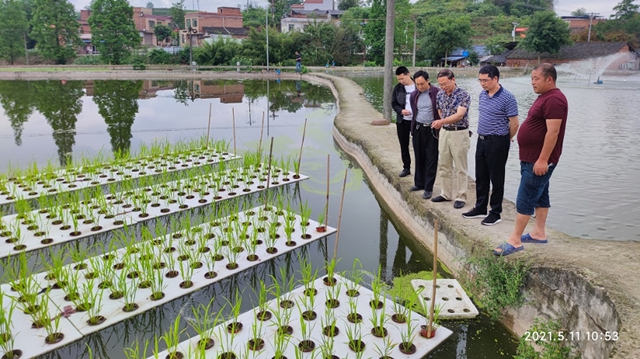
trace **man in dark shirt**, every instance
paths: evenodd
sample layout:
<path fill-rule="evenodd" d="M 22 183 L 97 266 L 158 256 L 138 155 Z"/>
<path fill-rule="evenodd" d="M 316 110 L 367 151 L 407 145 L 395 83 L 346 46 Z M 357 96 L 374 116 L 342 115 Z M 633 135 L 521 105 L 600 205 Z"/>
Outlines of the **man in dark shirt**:
<path fill-rule="evenodd" d="M 300 72 L 302 71 L 301 66 L 302 66 L 301 63 L 302 59 L 300 53 L 296 51 L 295 53 L 296 59 L 295 58 L 296 64 L 296 72 Z"/>
<path fill-rule="evenodd" d="M 557 73 L 552 64 L 544 63 L 535 67 L 531 74 L 531 82 L 533 89 L 539 96 L 535 101 L 530 109 L 526 119 L 521 126 L 517 136 L 521 163 L 521 180 L 516 202 L 517 217 L 514 230 L 508 239 L 494 250 L 494 254 L 504 256 L 524 249 L 523 243 L 547 243 L 545 228 L 550 203 L 549 198 L 549 180 L 559 160 L 562 150 L 568 112 L 568 103 L 566 97 L 556 86 Z M 534 229 L 529 233 L 523 235 L 527 224 L 534 211 L 536 215 Z"/>
<path fill-rule="evenodd" d="M 436 176 L 438 163 L 438 131 L 432 128 L 432 123 L 441 118 L 436 107 L 436 99 L 440 90 L 430 84 L 428 72 L 420 70 L 414 74 L 414 78 L 416 89 L 410 96 L 410 101 L 412 112 L 411 130 L 413 137 L 413 144 L 415 160 L 415 165 L 414 186 L 409 189 L 413 191 L 423 190 L 422 199 L 431 199 Z"/>
<path fill-rule="evenodd" d="M 411 174 L 411 158 L 409 149 L 412 115 L 411 107 L 409 99 L 410 94 L 415 90 L 415 83 L 411 77 L 408 69 L 404 66 L 399 66 L 395 73 L 399 82 L 394 88 L 392 95 L 392 106 L 397 115 L 396 122 L 398 140 L 399 140 L 403 165 L 403 170 L 400 172 L 399 177 L 404 177 Z"/>

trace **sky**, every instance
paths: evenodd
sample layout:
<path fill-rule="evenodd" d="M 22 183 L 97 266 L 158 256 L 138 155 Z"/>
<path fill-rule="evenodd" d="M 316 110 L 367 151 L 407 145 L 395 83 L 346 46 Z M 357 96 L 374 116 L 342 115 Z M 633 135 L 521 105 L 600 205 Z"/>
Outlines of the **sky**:
<path fill-rule="evenodd" d="M 621 0 L 555 0 L 555 7 L 556 13 L 561 16 L 568 15 L 573 11 L 579 8 L 585 8 L 589 14 L 591 12 L 598 14 L 603 17 L 607 18 L 613 13 L 612 8 Z M 219 7 L 225 6 L 236 7 L 240 5 L 246 5 L 247 1 L 252 2 L 258 6 L 266 4 L 267 0 L 185 0 L 185 6 L 189 9 L 198 9 L 198 4 L 201 11 L 215 11 Z M 172 2 L 177 2 L 177 0 L 151 0 L 155 7 L 171 7 Z M 85 8 L 90 2 L 90 0 L 70 0 L 77 10 Z M 145 6 L 149 0 L 128 0 L 132 6 Z M 410 1 L 415 3 L 415 0 Z"/>

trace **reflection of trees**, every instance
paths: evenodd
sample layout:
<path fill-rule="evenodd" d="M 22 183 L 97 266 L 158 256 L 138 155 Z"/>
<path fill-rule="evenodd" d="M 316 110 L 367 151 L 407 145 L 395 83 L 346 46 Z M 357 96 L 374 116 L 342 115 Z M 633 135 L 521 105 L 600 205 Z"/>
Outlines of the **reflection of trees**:
<path fill-rule="evenodd" d="M 195 96 L 193 96 L 193 81 L 180 81 L 175 84 L 175 88 L 174 97 L 178 103 L 181 103 L 188 107 L 188 100 L 191 99 L 192 103 L 195 99 Z"/>
<path fill-rule="evenodd" d="M 63 80 L 61 81 L 43 81 L 35 83 L 36 103 L 36 109 L 43 114 L 54 131 L 53 136 L 55 142 L 58 147 L 58 153 L 61 165 L 65 166 L 67 162 L 71 158 L 72 148 L 75 143 L 75 125 L 77 121 L 77 115 L 82 111 L 83 81 L 67 81 Z"/>
<path fill-rule="evenodd" d="M 100 115 L 104 118 L 111 140 L 111 144 L 113 153 L 121 153 L 128 152 L 130 148 L 130 141 L 132 137 L 131 129 L 138 111 L 138 95 L 143 86 L 143 81 L 95 81 L 94 94 L 93 100 L 98 106 Z"/>
<path fill-rule="evenodd" d="M 282 81 L 278 83 L 272 80 L 269 84 L 269 97 L 270 105 L 269 110 L 272 112 L 283 110 L 294 113 L 305 105 L 318 106 L 323 103 L 334 102 L 333 94 L 327 89 L 323 87 L 304 82 L 294 81 Z M 245 81 L 245 95 L 248 99 L 253 100 L 267 96 L 267 81 Z"/>
<path fill-rule="evenodd" d="M 33 87 L 30 82 L 24 81 L 0 81 L 0 107 L 2 107 L 11 124 L 13 130 L 16 145 L 19 147 L 22 143 L 21 137 L 24 125 L 33 111 Z"/>

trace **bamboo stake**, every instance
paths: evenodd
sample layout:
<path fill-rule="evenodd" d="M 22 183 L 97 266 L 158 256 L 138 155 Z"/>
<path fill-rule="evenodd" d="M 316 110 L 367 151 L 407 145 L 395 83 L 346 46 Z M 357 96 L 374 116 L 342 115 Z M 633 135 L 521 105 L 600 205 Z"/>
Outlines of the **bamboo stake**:
<path fill-rule="evenodd" d="M 437 271 L 438 255 L 437 257 L 438 234 L 438 222 L 437 218 L 434 222 L 434 237 L 433 260 L 433 276 L 432 293 L 431 297 L 429 321 L 427 328 L 427 338 L 430 338 L 431 336 L 433 321 L 435 307 L 436 295 Z"/>
<path fill-rule="evenodd" d="M 260 136 L 258 149 L 258 153 L 261 154 L 261 147 L 263 136 L 264 127 L 265 119 L 265 113 L 263 110 L 262 118 L 262 122 Z"/>
<path fill-rule="evenodd" d="M 274 140 L 274 137 L 271 137 L 269 155 L 268 162 L 267 179 L 267 183 L 265 191 L 265 203 L 264 205 L 266 209 L 268 202 L 268 195 L 270 186 L 271 172 L 272 153 Z"/>
<path fill-rule="evenodd" d="M 304 126 L 303 129 L 303 133 L 302 138 L 300 151 L 298 161 L 298 167 L 297 165 L 298 170 L 296 174 L 299 175 L 301 162 L 302 154 L 304 143 L 306 131 L 307 123 L 307 118 L 305 118 Z"/>
<path fill-rule="evenodd" d="M 210 129 L 211 119 L 212 107 L 212 103 L 210 103 L 209 114 L 208 119 L 207 136 L 206 138 L 207 148 L 209 147 L 209 141 Z"/>
<path fill-rule="evenodd" d="M 234 151 L 234 155 L 237 155 L 236 146 L 236 139 L 235 122 L 235 112 L 233 107 L 232 106 L 232 110 L 233 128 L 233 141 Z"/>
<path fill-rule="evenodd" d="M 325 215 L 324 223 L 325 229 L 328 225 L 328 218 L 329 204 L 330 184 L 330 154 L 327 154 L 327 167 L 326 196 Z"/>
<path fill-rule="evenodd" d="M 341 223 L 342 212 L 343 208 L 345 191 L 346 187 L 348 168 L 345 168 L 345 173 L 342 191 L 342 195 L 340 207 L 336 234 L 336 238 L 334 246 L 334 252 L 333 259 L 336 260 L 337 254 L 338 244 L 340 231 Z"/>

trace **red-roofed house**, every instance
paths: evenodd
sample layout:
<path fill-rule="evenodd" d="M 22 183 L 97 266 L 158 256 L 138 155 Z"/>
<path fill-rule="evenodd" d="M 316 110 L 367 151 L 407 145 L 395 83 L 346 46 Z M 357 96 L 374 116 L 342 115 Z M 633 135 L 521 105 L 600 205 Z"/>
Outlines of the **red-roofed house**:
<path fill-rule="evenodd" d="M 193 43 L 193 47 L 198 47 L 206 40 L 222 37 L 231 38 L 247 38 L 247 32 L 244 28 L 242 14 L 239 7 L 219 7 L 216 12 L 195 12 L 185 14 L 185 29 L 180 31 L 181 40 L 180 43 L 188 47 L 191 40 Z M 189 27 L 191 29 L 192 39 L 189 38 Z"/>
<path fill-rule="evenodd" d="M 144 7 L 133 7 L 133 17 L 136 29 L 139 33 L 141 38 L 141 44 L 144 46 L 158 46 L 158 42 L 154 32 L 155 26 L 162 25 L 170 26 L 173 18 L 166 16 L 160 16 L 151 14 L 153 9 Z M 168 44 L 171 40 L 165 39 L 164 45 Z"/>

